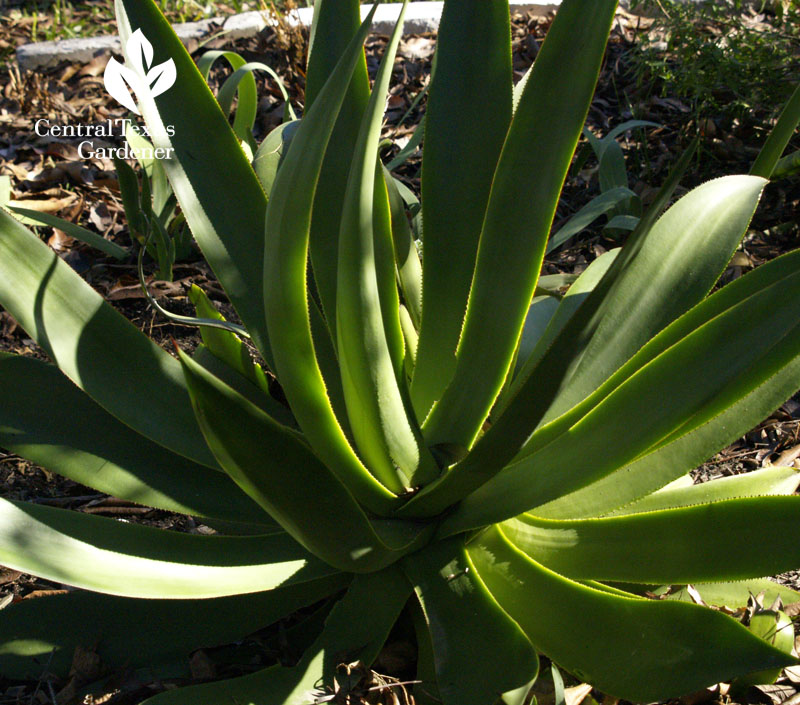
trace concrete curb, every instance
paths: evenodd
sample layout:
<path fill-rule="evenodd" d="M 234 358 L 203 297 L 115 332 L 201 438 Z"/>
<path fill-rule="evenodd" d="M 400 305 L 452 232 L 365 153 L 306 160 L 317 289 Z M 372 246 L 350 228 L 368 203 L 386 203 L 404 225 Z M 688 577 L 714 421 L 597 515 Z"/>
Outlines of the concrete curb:
<path fill-rule="evenodd" d="M 17 63 L 22 70 L 53 66 L 62 61 L 85 63 L 89 61 L 99 52 L 120 53 L 120 41 L 116 35 L 25 44 L 16 50 Z M 231 39 L 253 36 L 277 20 L 261 12 L 253 11 L 223 18 L 214 18 L 191 23 L 177 24 L 172 27 L 184 44 L 204 37 L 212 31 L 221 29 Z M 407 34 L 437 32 L 444 2 L 440 1 L 410 2 L 405 18 L 403 32 Z M 390 34 L 397 20 L 401 6 L 397 3 L 378 6 L 372 25 L 372 32 L 380 34 Z M 532 2 L 528 0 L 509 0 L 512 11 L 534 10 L 543 13 L 557 9 L 562 0 L 542 0 Z M 314 8 L 302 8 L 288 13 L 286 17 L 290 24 L 310 26 Z M 366 16 L 371 6 L 362 5 L 362 17 Z"/>

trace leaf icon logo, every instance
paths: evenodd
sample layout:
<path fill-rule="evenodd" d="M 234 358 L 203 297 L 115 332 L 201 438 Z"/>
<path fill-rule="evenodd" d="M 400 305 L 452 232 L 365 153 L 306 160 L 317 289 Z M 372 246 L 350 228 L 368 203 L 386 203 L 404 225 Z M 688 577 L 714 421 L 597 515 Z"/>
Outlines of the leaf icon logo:
<path fill-rule="evenodd" d="M 137 29 L 130 37 L 125 45 L 126 65 L 120 63 L 112 57 L 107 65 L 104 74 L 104 84 L 108 93 L 121 104 L 136 114 L 141 114 L 132 93 L 141 98 L 148 90 L 152 97 L 158 96 L 170 88 L 176 82 L 176 68 L 172 58 L 151 68 L 154 53 L 153 47 L 141 30 Z"/>

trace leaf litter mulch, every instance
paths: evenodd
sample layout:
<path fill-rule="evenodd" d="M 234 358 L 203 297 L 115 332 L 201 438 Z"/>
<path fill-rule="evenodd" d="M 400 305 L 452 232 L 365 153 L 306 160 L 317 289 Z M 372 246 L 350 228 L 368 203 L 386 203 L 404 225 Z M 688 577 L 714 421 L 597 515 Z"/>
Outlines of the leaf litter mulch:
<path fill-rule="evenodd" d="M 9 175 L 16 204 L 69 219 L 123 246 L 131 246 L 113 162 L 104 158 L 82 159 L 78 149 L 82 139 L 36 135 L 37 120 L 57 124 L 94 124 L 128 116 L 105 92 L 101 76 L 109 57 L 101 54 L 86 65 L 64 65 L 22 74 L 12 65 L 0 72 L 0 176 Z M 764 137 L 764 124 L 742 122 L 723 132 L 705 116 L 697 116 L 679 96 L 664 95 L 659 87 L 637 79 L 633 64 L 637 37 L 647 30 L 649 21 L 619 12 L 589 116 L 589 126 L 598 137 L 629 118 L 651 120 L 659 126 L 621 136 L 631 186 L 646 205 L 693 134 L 702 130 L 704 139 L 694 175 L 688 175 L 680 195 L 701 180 L 729 173 L 746 173 Z M 317 605 L 231 646 L 196 651 L 186 663 L 164 665 L 160 672 L 108 672 L 92 650 L 77 651 L 69 679 L 60 680 L 49 674 L 44 662 L 39 682 L 0 683 L 0 704 L 136 703 L 165 688 L 246 674 L 275 662 L 292 663 L 302 649 L 303 628 L 324 616 L 326 605 Z M 210 528 L 188 518 L 118 500 L 62 478 L 0 449 L 0 485 L 3 496 L 187 532 L 212 533 Z M 196 330 L 167 322 L 150 308 L 139 288 L 133 256 L 117 264 L 58 229 L 41 227 L 38 234 L 116 308 L 167 350 L 172 339 L 191 352 L 200 340 Z M 746 472 L 772 464 L 800 466 L 800 400 L 791 399 L 757 427 L 694 472 L 697 481 Z M 384 156 L 386 162 L 410 142 L 424 110 L 436 36 L 406 36 L 401 44 L 388 103 L 385 134 L 395 144 Z M 318 701 L 358 703 L 413 703 L 404 683 L 414 678 L 415 639 L 400 626 L 392 635 L 371 672 L 358 664 L 342 665 L 339 691 Z M 727 281 L 797 245 L 800 190 L 796 182 L 770 185 L 748 236 L 722 278 Z M 262 61 L 280 72 L 295 106 L 303 105 L 305 32 L 279 27 L 229 45 L 221 37 L 189 50 L 234 49 L 249 61 Z M 202 287 L 230 318 L 234 316 L 214 275 L 196 252 L 175 266 L 173 282 L 150 281 L 151 290 L 164 306 L 177 313 L 192 314 L 186 293 L 192 283 Z M 577 275 L 597 256 L 620 244 L 595 226 L 545 260 L 545 273 Z M 552 17 L 516 15 L 513 22 L 513 68 L 517 81 L 535 58 Z M 589 157 L 570 172 L 554 226 L 558 227 L 599 192 L 596 160 Z M 0 606 L 65 590 L 62 586 L 0 567 Z M 255 136 L 259 141 L 283 120 L 284 102 L 275 84 L 259 76 L 259 100 Z M 46 358 L 45 354 L 8 314 L 0 309 L 0 350 Z M 748 692 L 749 699 L 776 704 L 800 705 L 800 675 L 789 669 L 778 685 Z M 567 705 L 617 705 L 615 701 L 578 682 L 567 689 Z M 421 162 L 416 151 L 395 173 L 418 192 Z M 731 700 L 724 685 L 683 699 L 684 705 Z M 376 35 L 367 42 L 368 65 L 373 76 L 387 39 Z M 555 697 L 546 676 L 537 685 L 537 702 L 550 705 Z M 800 588 L 799 574 L 786 574 L 780 581 Z M 18 28 L 3 41 L 17 43 L 25 32 Z M 218 87 L 223 70 L 212 73 L 212 85 Z M 114 140 L 100 140 L 95 146 L 115 146 Z M 732 551 L 758 548 L 731 546 Z M 481 103 L 474 110 L 491 110 Z"/>

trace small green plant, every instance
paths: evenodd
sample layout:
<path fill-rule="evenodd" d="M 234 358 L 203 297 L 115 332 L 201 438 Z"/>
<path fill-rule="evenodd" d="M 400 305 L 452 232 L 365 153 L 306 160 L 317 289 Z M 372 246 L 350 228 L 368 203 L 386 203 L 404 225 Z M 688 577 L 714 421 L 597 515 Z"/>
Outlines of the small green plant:
<path fill-rule="evenodd" d="M 653 40 L 643 33 L 638 49 L 631 54 L 640 81 L 660 87 L 662 95 L 677 96 L 689 106 L 698 126 L 709 118 L 717 119 L 727 132 L 734 121 L 754 123 L 762 129 L 774 115 L 771 111 L 787 99 L 800 66 L 800 8 L 794 3 L 772 3 L 779 11 L 762 22 L 751 16 L 749 22 L 743 19 L 752 5 L 742 0 L 707 0 L 703 2 L 682 2 L 678 0 L 636 0 L 631 10 L 646 12 L 656 19 L 650 31 Z"/>
<path fill-rule="evenodd" d="M 509 10 L 505 0 L 446 0 L 426 118 L 422 176 L 423 262 L 417 255 L 401 194 L 378 160 L 381 120 L 401 30 L 395 29 L 370 94 L 363 48 L 374 9 L 360 27 L 357 1 L 319 1 L 310 52 L 305 115 L 273 132 L 251 157 L 152 0 L 116 0 L 122 38 L 140 29 L 153 41 L 158 63 L 173 58 L 180 79 L 168 92 L 136 96 L 155 145 L 176 150 L 164 167 L 188 224 L 244 324 L 229 325 L 197 289 L 191 295 L 205 326 L 199 353 L 170 356 L 122 318 L 48 248 L 13 218 L 0 211 L 0 301 L 55 363 L 0 354 L 0 431 L 0 444 L 67 477 L 128 500 L 197 517 L 218 535 L 181 534 L 23 502 L 0 500 L 0 563 L 84 590 L 14 605 L 0 611 L 0 672 L 11 678 L 68 672 L 75 647 L 95 648 L 104 664 L 136 668 L 174 662 L 198 647 L 229 643 L 287 614 L 330 597 L 307 621 L 300 662 L 153 696 L 150 705 L 305 704 L 330 700 L 338 664 L 372 664 L 397 619 L 413 621 L 418 649 L 416 702 L 470 705 L 523 704 L 538 673 L 538 652 L 607 693 L 635 701 L 661 700 L 750 673 L 772 674 L 797 659 L 724 613 L 676 599 L 691 582 L 709 604 L 745 605 L 750 591 L 797 602 L 800 595 L 761 578 L 799 565 L 797 470 L 775 467 L 694 487 L 687 471 L 758 423 L 800 386 L 800 251 L 778 258 L 709 295 L 744 233 L 787 139 L 776 129 L 753 173 L 704 183 L 664 211 L 693 154 L 685 153 L 622 249 L 597 258 L 562 297 L 534 296 L 558 198 L 587 114 L 617 4 L 611 0 L 563 0 L 528 80 L 513 101 Z M 265 364 L 255 365 L 240 338 L 248 334 Z M 788 111 L 780 124 L 795 127 L 799 111 Z"/>
<path fill-rule="evenodd" d="M 156 158 L 154 146 L 141 132 L 133 121 L 128 119 L 124 136 L 131 154 L 135 156 L 140 168 L 139 176 L 123 158 L 114 157 L 122 201 L 130 231 L 131 243 L 145 249 L 157 264 L 156 279 L 171 281 L 174 262 L 187 259 L 192 253 L 192 235 L 181 212 L 176 209 L 177 202 L 160 159 Z M 261 62 L 247 62 L 233 51 L 208 51 L 199 58 L 198 67 L 206 81 L 215 62 L 223 57 L 235 72 L 224 81 L 217 97 L 221 109 L 226 115 L 231 113 L 234 99 L 238 98 L 232 126 L 242 145 L 251 155 L 256 146 L 253 134 L 256 112 L 257 93 L 254 71 L 265 71 L 275 82 L 285 101 L 285 117 L 287 121 L 297 119 L 285 86 L 273 69 Z M 69 235 L 119 260 L 127 259 L 133 252 L 76 224 L 53 215 L 15 206 L 10 199 L 10 183 L 6 177 L 6 192 L 0 184 L 0 204 L 22 217 L 25 223 L 60 228 Z"/>

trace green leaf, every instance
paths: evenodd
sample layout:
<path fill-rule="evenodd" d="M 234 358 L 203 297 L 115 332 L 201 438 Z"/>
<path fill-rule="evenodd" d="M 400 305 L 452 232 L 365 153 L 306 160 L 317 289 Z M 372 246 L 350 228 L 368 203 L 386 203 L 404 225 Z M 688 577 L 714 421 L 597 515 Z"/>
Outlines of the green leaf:
<path fill-rule="evenodd" d="M 42 224 L 60 229 L 70 236 L 93 247 L 118 260 L 125 260 L 129 254 L 127 250 L 95 233 L 73 223 L 50 214 L 24 208 L 9 206 L 10 211 Z"/>
<path fill-rule="evenodd" d="M 177 361 L 151 341 L 112 308 L 48 247 L 5 212 L 0 209 L 0 303 L 57 364 L 66 375 L 106 410 L 142 435 L 179 454 L 210 467 L 217 467 L 195 423 L 184 381 Z"/>
<path fill-rule="evenodd" d="M 200 332 L 203 342 L 212 353 L 233 370 L 249 381 L 269 397 L 269 385 L 267 377 L 259 364 L 254 363 L 247 348 L 238 336 L 231 331 L 207 326 L 200 326 Z M 193 284 L 188 293 L 189 298 L 195 307 L 196 315 L 201 318 L 225 321 L 226 319 L 219 313 L 203 290 Z"/>
<path fill-rule="evenodd" d="M 334 673 L 338 664 L 359 661 L 369 665 L 374 661 L 411 592 L 410 586 L 397 568 L 390 568 L 376 573 L 355 576 L 347 593 L 331 611 L 322 633 L 306 652 L 300 662 L 290 669 L 277 666 L 242 677 L 165 692 L 145 701 L 142 705 L 219 705 L 223 703 L 245 703 L 249 705 L 308 704 L 332 691 Z"/>
<path fill-rule="evenodd" d="M 549 240 L 545 252 L 550 253 L 575 235 L 579 233 L 599 217 L 608 213 L 621 203 L 636 195 L 626 187 L 615 187 L 594 198 L 566 222 Z"/>
<path fill-rule="evenodd" d="M 349 172 L 363 114 L 368 102 L 370 86 L 364 52 L 359 49 L 349 82 L 341 87 L 340 92 L 345 92 L 338 115 L 333 116 L 335 125 L 327 146 L 315 193 L 309 238 L 309 251 L 316 285 L 323 313 L 334 340 L 336 336 L 336 299 L 340 226 L 347 180 L 344 176 Z M 360 0 L 320 0 L 314 3 L 313 50 L 309 54 L 307 75 L 305 116 L 321 95 L 324 86 L 341 58 L 347 52 L 350 40 L 358 31 L 360 20 Z"/>
<path fill-rule="evenodd" d="M 393 351 L 392 340 L 400 331 L 395 273 L 392 254 L 389 268 L 379 266 L 378 240 L 391 235 L 376 224 L 381 215 L 376 199 L 382 199 L 385 210 L 389 210 L 382 172 L 375 169 L 384 104 L 404 17 L 405 4 L 380 67 L 357 141 L 344 202 L 339 243 L 337 302 L 337 342 L 348 414 L 355 440 L 368 468 L 383 484 L 396 493 L 430 480 L 438 474 L 438 469 L 423 443 L 419 430 L 406 409 L 401 386 L 404 379 Z M 394 296 L 393 306 L 386 306 L 384 292 L 387 285 Z"/>
<path fill-rule="evenodd" d="M 188 666 L 188 655 L 195 650 L 233 642 L 329 595 L 346 586 L 350 578 L 342 573 L 264 592 L 203 600 L 172 600 L 127 598 L 80 591 L 21 601 L 0 611 L 0 629 L 4 635 L 0 650 L 0 670 L 6 678 L 35 679 L 40 677 L 45 663 L 48 672 L 65 679 L 69 675 L 76 646 L 94 650 L 104 665 L 114 669 L 148 667 L 183 658 Z"/>
<path fill-rule="evenodd" d="M 800 83 L 786 104 L 762 149 L 752 166 L 750 172 L 753 175 L 761 176 L 765 178 L 771 178 L 782 155 L 800 120 Z"/>
<path fill-rule="evenodd" d="M 732 176 L 713 180 L 695 189 L 679 201 L 659 219 L 631 257 L 625 249 L 612 270 L 625 266 L 604 297 L 594 316 L 597 323 L 587 344 L 572 357 L 566 380 L 553 403 L 544 416 L 542 424 L 554 418 L 584 399 L 612 374 L 654 335 L 706 296 L 722 272 L 746 230 L 765 184 L 762 179 L 745 176 Z M 562 339 L 552 348 L 570 356 L 578 344 Z"/>
<path fill-rule="evenodd" d="M 781 178 L 785 178 L 797 173 L 800 168 L 800 150 L 792 152 L 779 160 L 774 169 L 771 178 L 773 181 Z"/>
<path fill-rule="evenodd" d="M 292 138 L 300 124 L 300 120 L 291 122 L 283 123 L 271 131 L 258 147 L 253 160 L 253 167 L 266 193 L 270 193 L 278 170 L 287 151 Z"/>
<path fill-rule="evenodd" d="M 229 116 L 234 97 L 238 97 L 237 107 L 232 128 L 238 139 L 254 148 L 255 144 L 253 139 L 252 130 L 255 119 L 258 99 L 256 82 L 251 70 L 243 69 L 246 64 L 246 60 L 234 51 L 210 51 L 204 53 L 197 62 L 197 67 L 206 82 L 208 80 L 211 68 L 216 61 L 221 58 L 225 59 L 234 71 L 232 75 L 228 77 L 218 92 L 217 100 L 224 115 Z M 283 88 L 282 82 L 278 78 L 278 85 Z"/>
<path fill-rule="evenodd" d="M 522 445 L 522 461 L 573 424 L 647 359 L 635 355 L 648 340 L 707 294 L 747 227 L 765 182 L 757 177 L 737 176 L 714 180 L 699 187 L 679 201 L 651 228 L 653 216 L 648 214 L 609 269 L 521 385 L 503 413 L 477 443 L 468 457 L 451 471 L 438 489 L 430 488 L 428 499 L 416 498 L 417 510 L 439 511 L 499 473 Z M 668 194 L 676 179 L 670 178 L 661 195 Z M 558 494 L 578 489 L 560 485 Z M 547 482 L 545 472 L 537 472 L 537 480 Z M 637 364 L 622 366 L 633 354 Z M 531 503 L 505 517 L 530 509 Z M 550 462 L 558 462 L 558 456 L 552 453 Z M 717 353 L 710 351 L 706 365 Z M 658 403 L 651 408 L 651 414 L 659 408 Z"/>
<path fill-rule="evenodd" d="M 688 167 L 697 145 L 696 139 L 670 173 L 650 207 L 628 240 L 625 249 L 594 288 L 592 294 L 571 317 L 555 344 L 550 346 L 535 375 L 529 375 L 527 383 L 522 385 L 508 404 L 509 408 L 481 438 L 465 463 L 445 477 L 438 489 L 430 488 L 430 500 L 423 500 L 421 493 L 417 502 L 425 501 L 437 512 L 467 494 L 505 466 L 529 437 L 533 429 L 561 391 L 563 379 L 569 371 L 572 360 L 586 345 L 602 317 L 597 314 L 609 291 L 647 241 L 647 237 L 662 210 L 668 203 L 682 175 Z"/>
<path fill-rule="evenodd" d="M 590 16 L 585 14 L 585 4 L 577 0 L 564 0 L 543 44 L 508 133 L 492 184 L 463 329 L 457 350 L 455 371 L 449 384 L 422 426 L 429 445 L 446 443 L 469 448 L 479 432 L 506 377 L 534 290 L 558 198 L 592 98 L 616 4 L 614 0 L 597 1 Z M 416 374 L 420 374 L 423 340 L 421 333 Z M 423 286 L 423 330 L 427 303 Z M 428 243 L 425 248 L 427 282 Z"/>
<path fill-rule="evenodd" d="M 384 540 L 379 536 L 356 501 L 337 477 L 320 462 L 298 434 L 276 423 L 270 416 L 181 353 L 181 359 L 199 423 L 209 445 L 221 465 L 241 488 L 282 525 L 299 543 L 328 563 L 344 570 L 360 572 L 379 569 L 397 559 L 425 537 L 420 526 L 398 522 L 386 522 Z"/>
<path fill-rule="evenodd" d="M 778 596 L 786 605 L 800 602 L 800 593 L 771 580 L 764 578 L 762 579 L 720 583 L 697 583 L 693 585 L 704 601 L 709 605 L 722 606 L 727 606 L 731 608 L 746 607 L 750 598 L 764 592 L 764 603 L 770 605 Z M 685 587 L 677 590 L 673 589 L 670 593 L 665 595 L 664 599 L 692 602 L 694 600 Z"/>
<path fill-rule="evenodd" d="M 503 0 L 447 0 L 443 9 L 436 50 L 436 77 L 431 86 L 426 112 L 425 142 L 422 171 L 422 198 L 425 229 L 425 273 L 418 359 L 410 391 L 418 419 L 424 419 L 432 405 L 441 395 L 454 372 L 455 354 L 467 305 L 483 222 L 494 172 L 511 119 L 512 100 L 510 26 L 508 4 Z M 476 110 L 477 105 L 491 105 L 491 112 Z"/>
<path fill-rule="evenodd" d="M 522 345 L 525 341 L 525 328 L 521 339 L 520 350 L 521 366 L 513 383 L 503 399 L 499 400 L 494 412 L 495 418 L 504 411 L 509 402 L 526 382 L 547 350 L 564 327 L 594 289 L 613 263 L 620 250 L 614 249 L 596 258 L 572 284 L 561 300 L 556 310 L 548 320 L 546 329 L 539 335 L 533 348 L 525 351 L 524 358 Z M 547 298 L 552 301 L 552 297 Z"/>
<path fill-rule="evenodd" d="M 0 396 L 16 401 L 0 406 L 0 444 L 5 448 L 72 480 L 119 498 L 170 511 L 237 522 L 272 523 L 262 509 L 248 498 L 223 474 L 174 454 L 141 436 L 109 414 L 71 383 L 53 366 L 33 358 L 0 353 Z"/>
<path fill-rule="evenodd" d="M 175 194 L 193 234 L 215 274 L 227 293 L 258 348 L 271 367 L 271 358 L 266 334 L 262 292 L 263 260 L 261 240 L 267 199 L 231 127 L 194 62 L 152 0 L 114 0 L 123 48 L 134 29 L 141 29 L 153 46 L 155 64 L 173 59 L 179 79 L 170 89 L 154 98 L 146 91 L 137 98 L 154 146 L 174 149 L 174 158 L 162 161 Z M 220 165 L 225 165 L 225 178 L 220 178 Z M 174 134 L 167 134 L 171 126 Z"/>
<path fill-rule="evenodd" d="M 169 214 L 174 208 L 174 197 L 161 160 L 146 155 L 153 154 L 154 147 L 151 142 L 139 132 L 140 128 L 135 123 L 131 122 L 126 125 L 125 136 L 149 182 L 152 196 L 152 210 L 165 225 Z"/>
<path fill-rule="evenodd" d="M 611 512 L 607 516 L 655 511 L 741 497 L 773 495 L 789 495 L 794 493 L 800 483 L 800 470 L 793 467 L 768 467 L 762 469 L 681 487 L 668 486 Z"/>
<path fill-rule="evenodd" d="M 398 182 L 389 173 L 388 168 L 384 168 L 383 172 L 388 193 L 391 212 L 392 232 L 395 258 L 400 286 L 403 294 L 404 302 L 414 324 L 415 328 L 419 328 L 421 317 L 422 289 L 422 270 L 419 256 L 406 214 L 405 205 L 398 186 Z"/>
<path fill-rule="evenodd" d="M 498 530 L 492 529 L 469 546 L 469 553 L 480 576 L 499 603 L 521 627 L 536 647 L 579 679 L 590 682 L 602 692 L 633 701 L 651 702 L 687 694 L 750 670 L 779 667 L 794 664 L 796 660 L 754 636 L 745 627 L 723 614 L 699 606 L 676 602 L 619 596 L 578 584 L 547 569 L 513 547 Z"/>
<path fill-rule="evenodd" d="M 266 219 L 265 304 L 278 377 L 297 421 L 315 452 L 362 504 L 377 514 L 388 514 L 396 503 L 396 497 L 370 474 L 353 451 L 332 409 L 315 353 L 310 324 L 306 272 L 309 231 L 314 190 L 328 142 L 352 72 L 362 53 L 361 45 L 368 31 L 370 15 L 354 38 L 328 81 L 303 119 L 274 182 Z"/>
<path fill-rule="evenodd" d="M 800 516 L 800 497 L 773 496 L 739 498 L 685 507 L 596 519 L 568 520 L 549 520 L 526 514 L 503 524 L 503 530 L 508 539 L 527 554 L 550 569 L 572 578 L 645 583 L 685 583 L 739 580 L 784 572 L 800 563 L 800 547 L 789 527 L 794 525 Z"/>
<path fill-rule="evenodd" d="M 606 396 L 605 387 L 595 393 L 602 401 L 595 406 L 595 397 L 540 431 L 536 450 L 508 467 L 463 502 L 457 513 L 471 522 L 480 517 L 480 526 L 536 507 L 535 514 L 543 516 L 541 505 L 556 500 L 564 504 L 563 496 L 615 472 L 655 446 L 691 432 L 719 415 L 793 362 L 800 352 L 800 327 L 796 308 L 785 303 L 800 293 L 800 251 L 775 261 L 730 284 L 684 315 L 646 345 L 606 385 L 615 390 Z M 796 378 L 783 390 L 786 397 L 797 385 Z M 625 491 L 620 487 L 609 487 L 609 493 Z M 606 509 L 626 503 L 624 499 Z"/>
<path fill-rule="evenodd" d="M 317 579 L 335 572 L 332 568 L 315 559 L 285 533 L 239 537 L 194 535 L 162 530 L 64 510 L 0 499 L 0 564 L 56 582 L 121 596 L 169 599 L 185 598 L 200 599 L 255 592 Z"/>
<path fill-rule="evenodd" d="M 461 538 L 436 542 L 403 561 L 403 568 L 414 586 L 423 610 L 432 641 L 438 691 L 444 705 L 485 705 L 494 701 L 499 694 L 524 686 L 537 676 L 538 659 L 530 642 L 517 625 L 499 606 L 478 575 Z"/>

